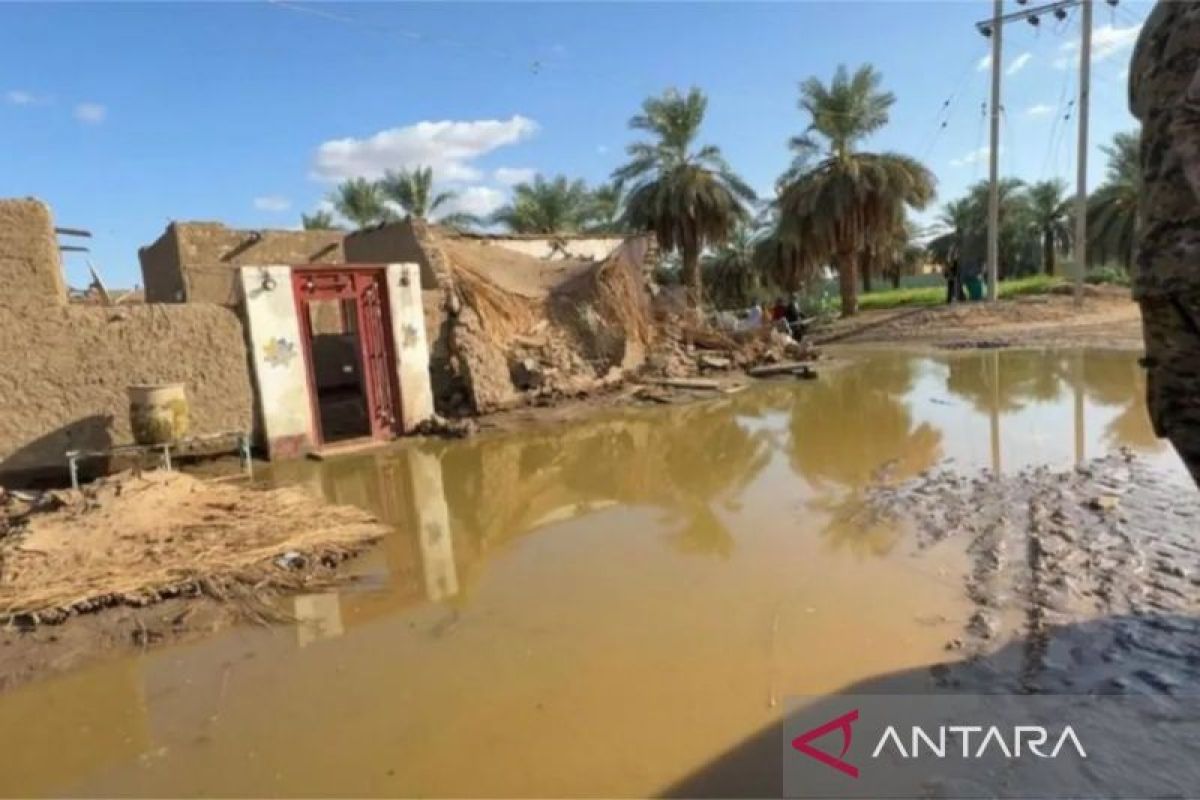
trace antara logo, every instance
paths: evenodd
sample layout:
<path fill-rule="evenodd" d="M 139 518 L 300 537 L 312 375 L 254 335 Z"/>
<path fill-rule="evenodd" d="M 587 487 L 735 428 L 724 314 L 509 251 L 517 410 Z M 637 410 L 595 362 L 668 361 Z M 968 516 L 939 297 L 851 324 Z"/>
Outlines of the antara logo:
<path fill-rule="evenodd" d="M 855 709 L 810 730 L 793 739 L 792 747 L 802 753 L 853 778 L 859 778 L 859 771 L 857 767 L 843 760 L 851 745 L 853 733 L 852 726 L 859 718 L 859 710 Z M 835 757 L 811 746 L 810 742 L 820 738 L 833 731 L 840 729 L 842 734 L 842 746 L 839 755 Z"/>
<path fill-rule="evenodd" d="M 1019 758 L 1026 753 L 1041 758 L 1056 758 L 1066 745 L 1070 745 L 1081 758 L 1087 758 L 1087 753 L 1071 725 L 1065 726 L 1054 741 L 1053 747 L 1047 747 L 1053 736 L 1045 727 L 1033 725 L 1015 725 L 1006 733 L 998 726 L 964 725 L 939 726 L 932 734 L 920 726 L 912 725 L 906 742 L 895 726 L 890 725 L 883 731 L 869 758 L 876 759 L 890 750 L 907 760 L 926 756 L 939 759 L 958 757 L 965 759 L 979 759 L 991 753 L 1000 754 L 1007 758 Z M 853 738 L 853 724 L 859 720 L 859 710 L 855 709 L 809 730 L 792 740 L 791 745 L 797 751 L 852 778 L 859 778 L 859 768 L 846 760 Z M 813 742 L 835 731 L 841 732 L 841 748 L 837 756 L 813 746 Z M 959 740 L 959 746 L 953 746 L 955 738 Z"/>

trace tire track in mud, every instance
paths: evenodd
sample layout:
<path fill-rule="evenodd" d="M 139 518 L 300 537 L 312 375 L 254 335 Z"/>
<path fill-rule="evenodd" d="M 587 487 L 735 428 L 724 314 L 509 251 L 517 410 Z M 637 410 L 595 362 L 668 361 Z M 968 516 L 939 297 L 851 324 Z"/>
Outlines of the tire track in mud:
<path fill-rule="evenodd" d="M 916 526 L 918 551 L 955 537 L 964 538 L 969 565 L 962 582 L 974 609 L 964 622 L 962 636 L 947 643 L 947 650 L 959 651 L 964 661 L 935 671 L 938 685 L 949 688 L 1003 688 L 1023 692 L 1134 691 L 1171 692 L 1200 676 L 1200 492 L 1123 451 L 1062 472 L 1041 467 L 1002 477 L 985 472 L 971 479 L 947 470 L 928 474 L 906 485 L 878 488 L 869 499 L 877 514 L 909 518 Z"/>

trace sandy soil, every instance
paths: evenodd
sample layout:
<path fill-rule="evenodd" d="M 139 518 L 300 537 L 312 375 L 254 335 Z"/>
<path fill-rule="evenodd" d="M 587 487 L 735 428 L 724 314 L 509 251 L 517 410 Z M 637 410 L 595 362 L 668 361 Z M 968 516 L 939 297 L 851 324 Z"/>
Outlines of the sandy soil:
<path fill-rule="evenodd" d="M 862 343 L 907 345 L 928 344 L 945 347 L 1029 346 L 1085 346 L 1132 350 L 1142 349 L 1140 311 L 1127 290 L 1111 287 L 1088 287 L 1083 306 L 1077 308 L 1072 297 L 1060 294 L 1021 297 L 992 304 L 980 303 L 864 312 L 852 319 L 839 321 L 813 335 L 817 343 L 858 344 Z"/>

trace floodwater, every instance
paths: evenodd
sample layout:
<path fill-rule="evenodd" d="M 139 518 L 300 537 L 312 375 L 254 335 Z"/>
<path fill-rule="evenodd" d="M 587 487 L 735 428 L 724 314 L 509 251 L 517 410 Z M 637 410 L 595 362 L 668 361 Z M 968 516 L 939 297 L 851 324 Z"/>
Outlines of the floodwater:
<path fill-rule="evenodd" d="M 861 492 L 874 482 L 905 480 L 937 465 L 1010 471 L 1037 463 L 1062 467 L 1125 446 L 1179 470 L 1173 453 L 1153 437 L 1141 400 L 1144 381 L 1131 353 L 1003 351 L 938 355 L 879 353 L 810 381 L 772 383 L 701 405 L 614 411 L 572 424 L 455 442 L 413 442 L 381 454 L 278 465 L 269 480 L 302 484 L 333 501 L 364 506 L 396 526 L 396 532 L 355 565 L 363 579 L 341 591 L 295 598 L 299 626 L 229 630 L 197 643 L 114 658 L 0 695 L 0 794 L 139 795 L 635 796 L 662 793 L 776 719 L 788 696 L 830 692 L 859 681 L 937 663 L 970 610 L 960 578 L 965 556 L 950 543 L 915 558 L 910 532 L 873 521 L 862 513 Z"/>

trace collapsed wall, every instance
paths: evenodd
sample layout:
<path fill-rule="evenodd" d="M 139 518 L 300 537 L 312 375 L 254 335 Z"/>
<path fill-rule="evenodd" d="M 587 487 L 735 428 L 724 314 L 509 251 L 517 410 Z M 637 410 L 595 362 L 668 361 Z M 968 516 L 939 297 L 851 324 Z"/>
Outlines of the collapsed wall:
<path fill-rule="evenodd" d="M 631 239 L 602 262 L 561 259 L 553 261 L 538 259 L 475 239 L 427 230 L 422 243 L 434 268 L 446 276 L 447 333 L 444 344 L 451 381 L 470 412 L 483 413 L 511 406 L 531 397 L 577 395 L 611 384 L 642 364 L 654 334 L 649 297 L 641 265 L 647 251 L 646 239 Z"/>
<path fill-rule="evenodd" d="M 16 309 L 0 307 L 0 420 L 0 478 L 11 483 L 23 477 L 65 475 L 65 452 L 70 449 L 103 448 L 132 442 L 126 386 L 139 383 L 184 382 L 190 406 L 191 434 L 198 435 L 234 430 L 251 431 L 253 406 L 241 322 L 233 311 L 213 305 L 134 305 L 117 307 L 71 306 Z"/>

